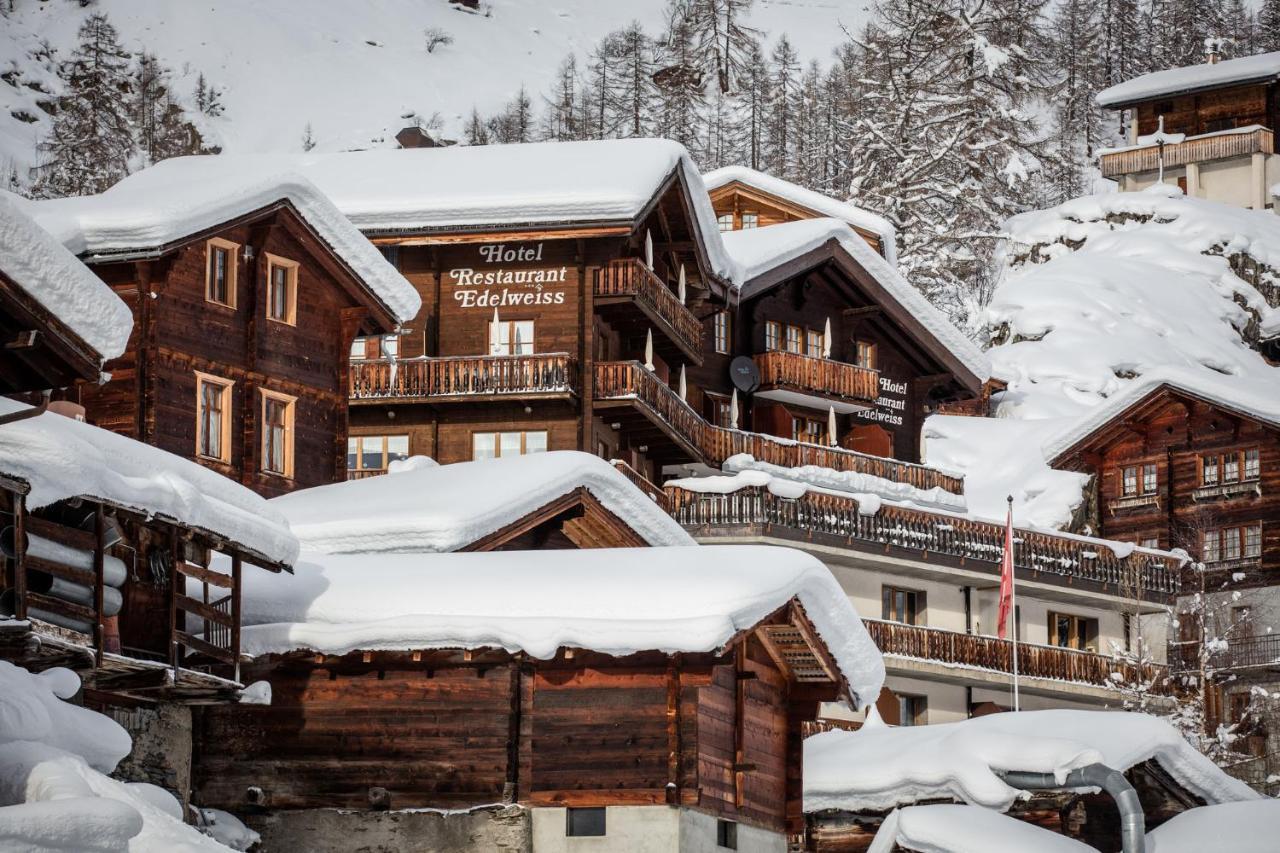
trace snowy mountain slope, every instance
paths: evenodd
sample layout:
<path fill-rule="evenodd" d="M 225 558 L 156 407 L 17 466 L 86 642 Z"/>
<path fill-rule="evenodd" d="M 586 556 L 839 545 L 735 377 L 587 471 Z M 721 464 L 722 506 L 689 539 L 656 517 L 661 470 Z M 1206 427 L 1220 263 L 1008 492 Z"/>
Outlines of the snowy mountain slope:
<path fill-rule="evenodd" d="M 1099 406 L 1155 372 L 1172 372 L 1223 390 L 1244 389 L 1253 397 L 1280 399 L 1280 368 L 1270 365 L 1255 348 L 1256 340 L 1280 333 L 1280 310 L 1269 307 L 1260 289 L 1280 288 L 1280 216 L 1186 198 L 1174 188 L 1158 187 L 1144 192 L 1088 196 L 1051 209 L 1018 216 L 1008 222 L 1004 277 L 987 311 L 993 373 L 1009 382 L 998 403 L 999 421 L 936 416 L 925 424 L 928 462 L 965 471 L 970 511 L 980 515 L 1002 514 L 1005 495 L 1015 496 L 1015 512 L 1028 523 L 1044 527 L 1066 525 L 1080 500 L 1079 475 L 1049 470 L 1042 451 Z"/>
<path fill-rule="evenodd" d="M 573 50 L 583 57 L 604 34 L 638 19 L 651 34 L 660 31 L 667 0 L 482 0 L 488 14 L 467 13 L 443 0 L 271 0 L 209 0 L 205 2 L 157 3 L 144 0 L 99 0 L 87 9 L 69 0 L 16 0 L 16 11 L 0 18 L 0 174 L 33 165 L 38 140 L 48 132 L 49 115 L 37 105 L 60 91 L 54 59 L 65 59 L 75 46 L 77 30 L 86 15 L 102 11 L 115 26 L 126 49 L 153 51 L 174 73 L 174 88 L 188 102 L 200 73 L 222 91 L 223 116 L 208 123 L 206 136 L 229 152 L 299 151 L 308 123 L 319 151 L 395 145 L 392 136 L 415 115 L 426 121 L 439 112 L 445 136 L 456 136 L 473 107 L 485 115 L 496 111 L 524 84 L 535 101 L 549 88 L 560 61 Z M 825 59 L 844 37 L 840 22 L 854 29 L 868 14 L 866 0 L 758 0 L 749 23 L 770 34 L 788 33 L 802 58 Z M 427 54 L 423 33 L 428 26 L 442 28 L 454 41 Z"/>

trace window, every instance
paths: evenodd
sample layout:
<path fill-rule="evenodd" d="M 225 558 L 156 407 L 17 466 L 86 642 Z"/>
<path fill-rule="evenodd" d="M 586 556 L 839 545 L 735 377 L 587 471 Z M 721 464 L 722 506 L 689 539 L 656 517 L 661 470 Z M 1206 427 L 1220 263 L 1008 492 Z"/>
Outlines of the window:
<path fill-rule="evenodd" d="M 725 213 L 727 214 L 722 214 L 717 217 L 717 224 L 720 232 L 730 232 L 734 230 L 734 217 L 732 213 Z"/>
<path fill-rule="evenodd" d="M 1158 537 L 1148 537 L 1140 540 L 1139 543 L 1140 547 L 1159 550 L 1160 544 Z"/>
<path fill-rule="evenodd" d="M 1222 463 L 1222 479 L 1224 483 L 1231 483 L 1238 482 L 1240 478 L 1240 462 L 1238 453 L 1228 453 L 1223 456 Z"/>
<path fill-rule="evenodd" d="M 785 350 L 790 353 L 801 354 L 803 346 L 804 331 L 801 327 L 792 325 L 785 326 Z"/>
<path fill-rule="evenodd" d="M 576 837 L 587 836 L 606 836 L 606 809 L 602 807 L 594 808 L 566 808 L 566 836 Z"/>
<path fill-rule="evenodd" d="M 792 440 L 822 445 L 826 443 L 826 425 L 824 421 L 800 416 L 792 416 Z"/>
<path fill-rule="evenodd" d="M 358 337 L 353 340 L 350 352 L 350 360 L 367 360 L 385 358 L 396 358 L 398 354 L 398 336 L 392 335 L 373 337 Z"/>
<path fill-rule="evenodd" d="M 1207 486 L 1214 486 L 1218 484 L 1219 480 L 1219 457 L 1216 455 L 1202 456 L 1202 485 Z"/>
<path fill-rule="evenodd" d="M 809 357 L 816 358 L 821 358 L 823 354 L 824 344 L 823 340 L 824 336 L 822 332 L 808 330 L 806 333 L 806 353 Z"/>
<path fill-rule="evenodd" d="M 923 608 L 924 593 L 888 586 L 882 586 L 882 619 L 912 625 L 920 624 L 920 618 Z"/>
<path fill-rule="evenodd" d="M 224 462 L 231 462 L 231 394 L 233 382 L 197 372 L 197 439 L 196 452 L 199 457 Z"/>
<path fill-rule="evenodd" d="M 730 352 L 730 317 L 728 311 L 719 311 L 714 316 L 714 340 L 715 350 L 717 353 L 726 354 Z"/>
<path fill-rule="evenodd" d="M 1241 528 L 1233 528 L 1222 529 L 1221 534 L 1221 556 L 1224 561 L 1239 559 L 1241 555 Z"/>
<path fill-rule="evenodd" d="M 1097 642 L 1098 620 L 1086 617 L 1050 611 L 1048 617 L 1049 641 L 1051 645 L 1080 650 L 1097 651 Z"/>
<path fill-rule="evenodd" d="M 534 353 L 534 320 L 504 321 L 500 320 L 495 323 L 491 320 L 489 324 L 490 346 L 490 355 L 530 355 Z"/>
<path fill-rule="evenodd" d="M 1258 479 L 1260 475 L 1260 451 L 1256 448 L 1244 450 L 1244 480 L 1251 480 Z"/>
<path fill-rule="evenodd" d="M 757 213 L 753 212 L 743 212 L 741 215 L 741 229 L 745 230 L 758 228 L 759 223 L 759 218 Z"/>
<path fill-rule="evenodd" d="M 1203 532 L 1201 553 L 1203 561 L 1207 563 L 1217 562 L 1221 560 L 1220 539 L 1219 531 L 1213 530 Z"/>
<path fill-rule="evenodd" d="M 728 429 L 732 428 L 731 421 L 731 405 L 730 398 L 708 393 L 706 394 L 711 410 L 711 420 L 717 426 Z"/>
<path fill-rule="evenodd" d="M 299 263 L 268 254 L 268 294 L 267 315 L 270 320 L 296 325 L 296 306 L 297 280 Z"/>
<path fill-rule="evenodd" d="M 473 434 L 473 459 L 477 460 L 508 456 L 514 456 L 545 452 L 547 448 L 547 431 L 513 432 L 481 432 Z"/>
<path fill-rule="evenodd" d="M 275 392 L 262 389 L 262 424 L 261 471 L 292 479 L 294 471 L 294 417 L 296 398 Z"/>
<path fill-rule="evenodd" d="M 1262 549 L 1262 532 L 1261 523 L 1257 523 L 1243 528 L 1244 532 L 1244 556 L 1248 558 L 1260 557 Z"/>
<path fill-rule="evenodd" d="M 737 837 L 737 823 L 729 820 L 719 819 L 717 822 L 717 835 L 716 842 L 718 847 L 723 848 L 736 850 L 738 848 Z"/>
<path fill-rule="evenodd" d="M 1142 467 L 1142 490 L 1143 494 L 1155 494 L 1158 486 L 1157 465 L 1153 464 L 1144 464 Z"/>
<path fill-rule="evenodd" d="M 234 308 L 236 303 L 237 264 L 239 245 L 220 238 L 211 238 L 206 243 L 206 301 Z"/>
<path fill-rule="evenodd" d="M 765 326 L 765 347 L 766 351 L 775 351 L 782 348 L 782 325 L 776 321 L 766 321 Z"/>
<path fill-rule="evenodd" d="M 876 344 L 870 342 L 860 341 L 855 342 L 855 364 L 866 369 L 876 369 Z"/>
<path fill-rule="evenodd" d="M 409 458 L 409 439 L 407 435 L 391 435 L 389 436 L 349 436 L 347 465 L 348 471 L 385 471 L 391 462 Z"/>
<path fill-rule="evenodd" d="M 915 726 L 927 724 L 927 698 L 923 696 L 898 695 L 899 726 Z"/>
<path fill-rule="evenodd" d="M 1123 468 L 1123 495 L 1128 496 L 1132 496 L 1137 494 L 1137 468 L 1133 466 Z"/>

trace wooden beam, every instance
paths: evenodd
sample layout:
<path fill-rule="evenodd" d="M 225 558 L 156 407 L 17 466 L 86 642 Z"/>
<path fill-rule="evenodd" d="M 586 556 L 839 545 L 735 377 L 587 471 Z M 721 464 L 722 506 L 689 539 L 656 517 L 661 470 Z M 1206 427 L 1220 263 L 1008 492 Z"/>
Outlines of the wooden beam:
<path fill-rule="evenodd" d="M 95 545 L 93 551 L 93 601 L 94 617 L 93 632 L 95 647 L 95 666 L 102 667 L 105 641 L 104 605 L 105 522 L 104 511 L 101 503 L 96 503 L 94 515 L 94 533 Z"/>
<path fill-rule="evenodd" d="M 232 589 L 234 584 L 233 577 L 193 564 L 189 563 L 184 560 L 177 565 L 177 572 L 212 586 L 225 589 Z M 233 559 L 233 565 L 241 559 L 236 555 Z"/>

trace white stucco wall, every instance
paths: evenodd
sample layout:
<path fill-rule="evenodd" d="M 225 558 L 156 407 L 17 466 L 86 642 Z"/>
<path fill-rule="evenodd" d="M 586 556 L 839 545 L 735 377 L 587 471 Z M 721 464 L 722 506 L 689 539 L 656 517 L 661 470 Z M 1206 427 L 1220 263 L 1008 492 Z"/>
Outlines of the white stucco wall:
<path fill-rule="evenodd" d="M 1280 154 L 1266 156 L 1261 173 L 1255 171 L 1252 155 L 1244 155 L 1222 160 L 1199 163 L 1199 191 L 1192 194 L 1199 198 L 1239 207 L 1252 207 L 1260 196 L 1270 202 L 1267 189 L 1280 181 Z M 1122 176 L 1119 181 L 1120 189 L 1127 192 L 1142 190 L 1156 183 L 1159 172 L 1152 171 Z M 1186 168 L 1179 166 L 1164 169 L 1164 183 L 1176 186 L 1179 179 L 1186 177 Z"/>
<path fill-rule="evenodd" d="M 652 806 L 611 806 L 606 808 L 606 835 L 593 837 L 566 837 L 566 809 L 551 807 L 532 808 L 533 853 L 722 853 L 726 848 L 717 846 L 717 818 L 688 808 L 656 805 Z M 736 849 L 741 853 L 785 853 L 786 842 L 783 834 L 739 823 Z"/>

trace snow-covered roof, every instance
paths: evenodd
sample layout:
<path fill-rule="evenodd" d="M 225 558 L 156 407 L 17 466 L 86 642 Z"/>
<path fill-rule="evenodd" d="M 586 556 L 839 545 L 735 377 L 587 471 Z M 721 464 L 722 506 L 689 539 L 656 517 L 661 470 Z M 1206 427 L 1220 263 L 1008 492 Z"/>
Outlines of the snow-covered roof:
<path fill-rule="evenodd" d="M 133 324 L 132 312 L 120 298 L 57 240 L 30 218 L 19 205 L 24 203 L 0 190 L 0 272 L 47 310 L 105 360 L 115 358 L 124 353 Z"/>
<path fill-rule="evenodd" d="M 156 250 L 279 202 L 286 200 L 399 323 L 415 317 L 422 301 L 416 290 L 308 179 L 288 169 L 286 164 L 248 159 L 225 162 L 218 154 L 170 159 L 131 175 L 102 194 L 26 203 L 28 212 L 75 254 L 89 259 Z"/>
<path fill-rule="evenodd" d="M 44 414 L 0 426 L 0 474 L 28 484 L 27 506 L 34 510 L 67 498 L 88 498 L 207 531 L 275 563 L 290 565 L 300 549 L 283 516 L 260 496 L 232 480 L 184 458 L 78 420 L 52 413 Z M 24 404 L 0 398 L 0 416 L 31 408 Z"/>
<path fill-rule="evenodd" d="M 1076 840 L 990 809 L 975 806 L 952 804 L 934 804 L 896 809 L 882 823 L 867 853 L 892 853 L 899 848 L 924 853 L 1078 853 L 1096 853 L 1096 849 Z"/>
<path fill-rule="evenodd" d="M 882 287 L 888 296 L 894 300 L 930 335 L 949 351 L 981 382 L 991 376 L 991 366 L 986 356 L 887 261 L 877 253 L 844 221 L 832 217 L 784 223 L 763 228 L 728 232 L 722 235 L 725 248 L 740 272 L 735 280 L 740 300 L 748 299 L 775 283 L 765 274 L 834 241 Z"/>
<path fill-rule="evenodd" d="M 890 265 L 896 265 L 896 231 L 890 222 L 877 214 L 859 207 L 851 202 L 843 202 L 788 181 L 744 166 L 726 166 L 703 174 L 703 180 L 709 192 L 735 182 L 758 190 L 814 212 L 824 217 L 840 219 L 855 227 L 871 232 L 878 237 Z"/>
<path fill-rule="evenodd" d="M 356 650 L 497 647 L 543 659 L 554 657 L 559 647 L 584 648 L 618 656 L 651 650 L 692 653 L 713 651 L 796 597 L 861 705 L 878 696 L 884 677 L 883 661 L 854 609 L 827 568 L 815 558 L 798 550 L 764 546 L 690 546 L 681 547 L 433 554 L 302 555 L 291 578 L 253 572 L 244 579 L 242 649 L 251 654 L 284 653 L 299 649 L 335 654 Z"/>
<path fill-rule="evenodd" d="M 272 507 L 284 516 L 305 550 L 323 553 L 379 553 L 444 552 L 458 550 L 525 517 L 578 488 L 584 488 L 608 510 L 628 524 L 651 545 L 688 545 L 694 543 L 682 527 L 608 462 L 578 450 L 542 453 L 440 466 L 422 456 L 396 464 L 388 475 L 321 486 L 291 493 L 271 500 Z"/>
<path fill-rule="evenodd" d="M 212 186 L 244 174 L 294 174 L 311 181 L 356 228 L 369 233 L 630 222 L 641 216 L 672 173 L 680 172 L 688 191 L 713 271 L 727 280 L 735 272 L 724 254 L 714 213 L 695 164 L 683 146 L 667 139 L 614 140 L 358 151 L 335 153 L 194 156 L 171 159 L 124 180 L 119 187 L 162 188 L 194 182 Z"/>
<path fill-rule="evenodd" d="M 1271 797 L 1248 801 L 1225 803 L 1193 808 L 1182 812 L 1148 833 L 1145 840 L 1145 853 L 1201 853 L 1224 849 L 1224 842 L 1228 842 L 1231 853 L 1273 853 L 1280 838 L 1280 803 Z"/>
<path fill-rule="evenodd" d="M 1231 85 L 1274 80 L 1280 77 L 1280 51 L 1222 61 L 1212 64 L 1206 63 L 1145 74 L 1105 89 L 1098 93 L 1096 100 L 1099 106 L 1117 108 L 1152 99 Z"/>
<path fill-rule="evenodd" d="M 1188 743 L 1179 732 L 1163 720 L 1146 714 L 1112 711 L 1048 710 L 993 714 L 952 723 L 915 727 L 865 726 L 857 731 L 830 731 L 805 740 L 804 808 L 808 812 L 834 810 L 875 812 L 927 800 L 946 799 L 1005 811 L 1019 798 L 1019 790 L 1006 784 L 994 770 L 1064 774 L 1096 762 L 1123 772 L 1152 758 L 1184 789 L 1210 803 L 1256 800 L 1262 796 L 1240 781 L 1229 776 Z"/>

